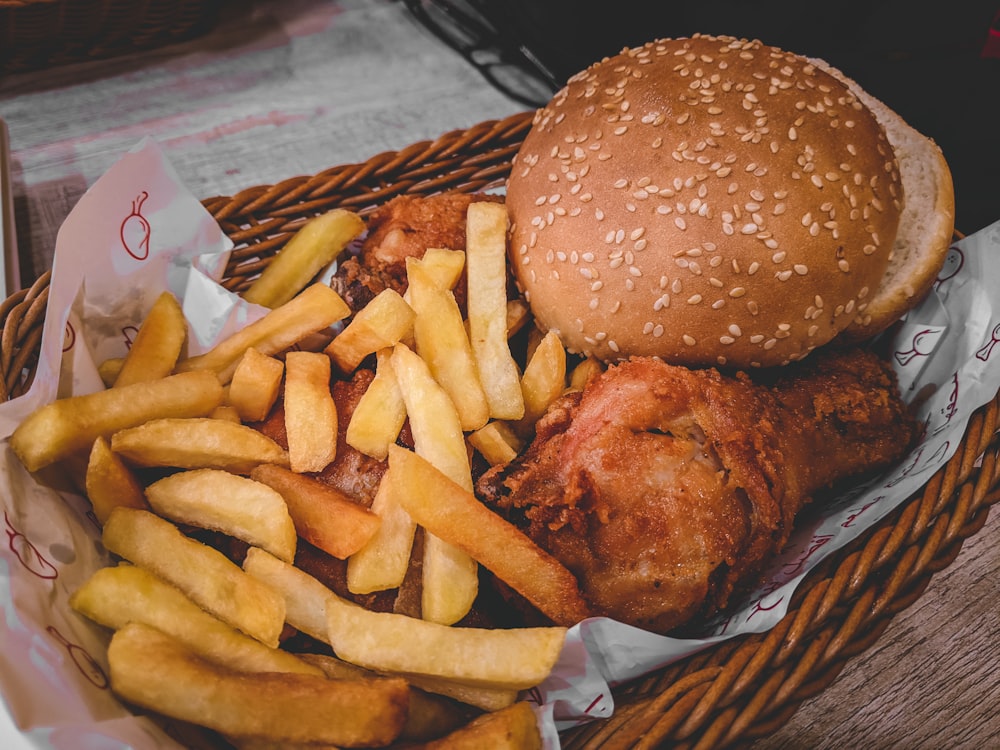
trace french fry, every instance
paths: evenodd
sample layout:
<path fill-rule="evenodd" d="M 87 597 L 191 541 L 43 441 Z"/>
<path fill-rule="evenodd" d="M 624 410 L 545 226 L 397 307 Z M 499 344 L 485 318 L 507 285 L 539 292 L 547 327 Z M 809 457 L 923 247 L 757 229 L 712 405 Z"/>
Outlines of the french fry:
<path fill-rule="evenodd" d="M 124 357 L 113 357 L 105 360 L 98 364 L 97 368 L 99 376 L 106 387 L 109 388 L 113 387 L 124 363 Z"/>
<path fill-rule="evenodd" d="M 165 290 L 156 300 L 142 322 L 114 382 L 116 387 L 138 382 L 150 381 L 165 377 L 170 374 L 182 352 L 187 336 L 187 323 L 180 304 L 171 292 Z"/>
<path fill-rule="evenodd" d="M 248 575 L 216 549 L 185 536 L 174 524 L 147 511 L 127 508 L 115 508 L 103 528 L 102 542 L 109 551 L 147 570 L 180 589 L 198 605 L 235 628 L 267 645 L 276 647 L 285 620 L 284 601 L 280 593 Z"/>
<path fill-rule="evenodd" d="M 367 544 L 347 559 L 347 589 L 356 595 L 397 588 L 402 584 L 408 570 L 416 527 L 415 523 L 401 507 L 392 493 L 393 484 L 386 482 L 384 475 L 370 509 L 380 518 L 379 528 Z"/>
<path fill-rule="evenodd" d="M 161 417 L 183 418 L 204 416 L 212 412 L 222 401 L 223 389 L 216 376 L 208 372 L 176 374 L 160 379 L 57 400 L 41 407 L 28 416 L 14 431 L 10 439 L 11 448 L 29 471 L 34 472 L 54 462 L 91 448 L 95 439 Z"/>
<path fill-rule="evenodd" d="M 377 362 L 375 375 L 353 410 L 345 435 L 345 443 L 366 455 L 383 461 L 387 455 L 388 445 L 396 441 L 406 419 L 406 407 L 391 364 L 392 348 L 376 351 Z"/>
<path fill-rule="evenodd" d="M 488 202 L 473 202 L 468 207 L 466 256 L 468 291 L 468 319 L 471 345 L 475 355 L 481 379 L 490 407 L 490 416 L 497 419 L 519 419 L 523 417 L 524 407 L 520 384 L 520 373 L 508 346 L 507 331 L 507 294 L 506 239 L 507 215 L 504 205 Z"/>
<path fill-rule="evenodd" d="M 414 311 L 394 289 L 386 288 L 356 313 L 348 324 L 330 343 L 324 350 L 343 373 L 352 373 L 368 355 L 406 339 L 411 334 L 414 317 Z"/>
<path fill-rule="evenodd" d="M 472 485 L 470 462 L 464 436 L 456 409 L 447 394 L 434 379 L 426 363 L 415 353 L 403 344 L 396 344 L 392 358 L 393 368 L 404 399 L 416 450 L 441 471 L 471 491 Z M 436 623 L 453 624 L 469 613 L 478 591 L 478 569 L 474 561 L 451 545 L 443 543 L 432 534 L 427 534 L 424 544 L 421 610 L 423 617 Z"/>
<path fill-rule="evenodd" d="M 403 447 L 393 446 L 389 454 L 390 471 L 386 476 L 396 485 L 400 503 L 418 525 L 472 557 L 523 596 L 556 623 L 568 627 L 588 616 L 589 610 L 579 590 L 578 583 L 572 573 L 515 526 L 485 506 L 470 492 L 448 478 L 425 459 Z"/>
<path fill-rule="evenodd" d="M 484 747 L 493 750 L 539 750 L 543 747 L 541 735 L 535 715 L 529 703 L 521 701 L 501 710 L 479 716 L 468 723 L 445 736 L 410 748 L 410 750 L 479 750 Z"/>
<path fill-rule="evenodd" d="M 438 287 L 426 271 L 411 258 L 407 263 L 408 290 L 414 312 L 413 331 L 416 352 L 426 363 L 432 374 L 451 399 L 459 416 L 462 429 L 468 431 L 477 429 L 485 424 L 489 418 L 490 411 L 460 309 L 451 291 Z"/>
<path fill-rule="evenodd" d="M 103 524 L 115 507 L 121 506 L 142 509 L 148 509 L 143 486 L 133 472 L 111 449 L 107 439 L 99 436 L 95 441 L 91 450 L 85 476 L 85 491 L 98 521 Z"/>
<path fill-rule="evenodd" d="M 289 462 L 288 453 L 279 444 L 251 427 L 226 421 L 207 418 L 177 419 L 166 418 L 150 420 L 138 426 L 120 430 L 111 436 L 111 449 L 135 465 L 171 467 L 185 469 L 214 468 L 247 475 L 255 466 L 264 463 L 274 463 L 287 466 Z"/>
<path fill-rule="evenodd" d="M 479 451 L 491 466 L 504 465 L 515 459 L 523 448 L 524 441 L 519 438 L 507 422 L 501 421 L 493 421 L 467 436 L 468 441 L 475 449 Z"/>
<path fill-rule="evenodd" d="M 518 698 L 520 691 L 516 689 L 469 685 L 451 680 L 436 677 L 408 674 L 406 679 L 412 686 L 426 692 L 437 694 L 486 711 L 496 711 L 513 704 Z"/>
<path fill-rule="evenodd" d="M 604 371 L 604 365 L 597 359 L 593 357 L 588 357 L 575 366 L 572 370 L 569 377 L 569 384 L 567 388 L 567 392 L 582 390 L 592 378 Z"/>
<path fill-rule="evenodd" d="M 329 357 L 322 353 L 299 351 L 287 352 L 285 360 L 284 420 L 290 467 L 294 472 L 319 472 L 334 460 L 336 454 L 338 423 L 336 406 L 330 388 L 331 365 Z"/>
<path fill-rule="evenodd" d="M 328 640 L 338 657 L 367 668 L 406 676 L 412 674 L 444 678 L 465 684 L 496 688 L 525 689 L 535 686 L 547 677 L 555 664 L 563 645 L 566 629 L 561 627 L 498 629 L 449 626 L 396 614 L 370 611 L 339 598 L 326 598 Z"/>
<path fill-rule="evenodd" d="M 243 671 L 274 671 L 325 674 L 322 669 L 286 651 L 270 647 L 238 631 L 204 610 L 177 588 L 144 569 L 129 563 L 99 569 L 71 595 L 69 602 L 74 610 L 103 626 L 116 631 L 131 622 L 145 623 L 175 637 L 200 656 L 211 661 Z"/>
<path fill-rule="evenodd" d="M 114 632 L 108 651 L 111 689 L 125 701 L 175 719 L 203 726 L 231 737 L 249 737 L 293 743 L 307 742 L 354 746 L 376 746 L 388 744 L 398 737 L 405 723 L 410 689 L 402 679 L 332 680 L 322 676 L 283 672 L 242 672 L 225 668 L 198 656 L 173 637 L 147 625 L 132 623 Z"/>
<path fill-rule="evenodd" d="M 411 690 L 409 709 L 406 722 L 399 736 L 400 741 L 423 741 L 440 737 L 454 730 L 465 723 L 469 713 L 452 700 L 447 700 L 442 696 L 417 689 Z M 329 679 L 352 679 L 384 676 L 326 654 L 303 654 L 302 659 L 308 663 L 322 670 Z"/>
<path fill-rule="evenodd" d="M 234 370 L 228 391 L 228 401 L 238 412 L 242 420 L 249 422 L 257 422 L 265 419 L 277 401 L 284 372 L 284 363 L 275 357 L 265 355 L 252 347 L 243 354 Z"/>
<path fill-rule="evenodd" d="M 283 561 L 259 548 L 250 548 L 244 558 L 243 569 L 247 575 L 280 594 L 283 599 L 286 622 L 298 630 L 323 642 L 327 641 L 326 603 L 329 598 L 340 598 L 319 580 L 300 568 Z"/>
<path fill-rule="evenodd" d="M 311 335 L 325 329 L 348 316 L 351 311 L 347 304 L 332 288 L 322 283 L 314 283 L 306 288 L 297 296 L 270 311 L 262 318 L 250 324 L 223 340 L 206 353 L 179 361 L 175 369 L 180 372 L 195 370 L 211 370 L 217 374 L 221 382 L 228 383 L 231 379 L 235 368 L 247 349 L 253 347 L 263 354 L 274 355 L 284 351 Z"/>
<path fill-rule="evenodd" d="M 524 369 L 521 384 L 525 410 L 524 416 L 519 424 L 525 430 L 533 431 L 535 422 L 542 416 L 552 402 L 565 391 L 567 370 L 566 352 L 558 336 L 550 331 L 543 336 Z"/>
<path fill-rule="evenodd" d="M 294 526 L 294 532 L 313 545 L 340 559 L 345 559 L 365 546 L 377 532 L 381 523 L 379 516 L 345 496 L 335 488 L 312 477 L 303 475 L 274 464 L 264 464 L 254 468 L 250 475 L 251 479 L 275 491 L 283 500 Z M 292 562 L 291 558 L 274 553 L 280 558 Z"/>
<path fill-rule="evenodd" d="M 297 542 L 296 528 L 282 495 L 266 484 L 219 469 L 196 469 L 174 473 L 154 482 L 146 488 L 146 497 L 153 511 L 159 515 L 175 522 L 220 532 L 266 550 L 283 560 L 294 561 Z"/>
<path fill-rule="evenodd" d="M 414 256 L 406 260 L 407 264 L 416 263 L 434 282 L 438 288 L 452 290 L 457 284 L 465 268 L 465 252 L 446 248 L 427 248 L 422 256 L 418 258 Z M 404 293 L 403 297 L 406 302 L 410 303 L 410 293 L 408 288 Z"/>
<path fill-rule="evenodd" d="M 266 307 L 275 308 L 289 301 L 312 281 L 322 269 L 329 265 L 364 229 L 364 220 L 358 215 L 345 209 L 334 209 L 308 220 L 287 242 L 243 295 L 246 300 Z"/>
<path fill-rule="evenodd" d="M 242 423 L 242 419 L 235 407 L 224 404 L 217 407 L 208 417 L 212 419 L 219 419 L 235 423 Z"/>
<path fill-rule="evenodd" d="M 527 323 L 531 320 L 531 315 L 530 308 L 523 298 L 517 298 L 507 301 L 506 325 L 508 338 L 512 337 L 522 330 Z"/>

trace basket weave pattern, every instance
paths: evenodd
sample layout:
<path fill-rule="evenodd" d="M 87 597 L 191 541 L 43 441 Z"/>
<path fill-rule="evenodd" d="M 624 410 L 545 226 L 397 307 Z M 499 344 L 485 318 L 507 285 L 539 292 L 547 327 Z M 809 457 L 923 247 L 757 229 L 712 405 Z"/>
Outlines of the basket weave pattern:
<path fill-rule="evenodd" d="M 562 744 L 570 750 L 635 747 L 708 748 L 742 747 L 781 728 L 803 701 L 818 694 L 831 684 L 849 660 L 875 643 L 895 615 L 919 599 L 933 575 L 954 562 L 965 540 L 983 528 L 991 506 L 1000 499 L 1000 394 L 976 412 L 955 455 L 926 485 L 882 522 L 817 567 L 797 589 L 787 615 L 768 633 L 738 637 L 616 689 L 614 717 L 566 732 Z M 224 282 L 231 289 L 241 291 L 306 219 L 333 207 L 347 207 L 364 215 L 399 193 L 429 194 L 449 189 L 474 191 L 502 185 L 512 157 L 531 124 L 531 112 L 485 123 L 355 164 L 332 168 L 319 173 L 203 201 L 235 244 Z M 31 384 L 50 278 L 45 274 L 35 285 L 12 296 L 0 308 L 4 399 L 16 396 Z"/>

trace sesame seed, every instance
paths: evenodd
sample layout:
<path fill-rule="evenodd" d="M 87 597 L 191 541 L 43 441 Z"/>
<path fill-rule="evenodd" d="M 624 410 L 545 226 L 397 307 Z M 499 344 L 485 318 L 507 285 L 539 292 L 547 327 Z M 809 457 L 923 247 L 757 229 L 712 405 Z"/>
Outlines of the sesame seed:
<path fill-rule="evenodd" d="M 682 337 L 682 342 L 688 346 L 695 346 L 697 342 L 693 337 L 688 334 L 684 334 Z"/>

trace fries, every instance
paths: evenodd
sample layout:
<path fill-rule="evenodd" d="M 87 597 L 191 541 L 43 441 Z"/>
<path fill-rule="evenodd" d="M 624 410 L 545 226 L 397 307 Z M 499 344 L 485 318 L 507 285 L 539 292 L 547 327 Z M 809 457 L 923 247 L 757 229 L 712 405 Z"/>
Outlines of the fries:
<path fill-rule="evenodd" d="M 143 485 L 128 466 L 112 451 L 108 442 L 104 437 L 98 437 L 94 442 L 89 457 L 85 478 L 85 491 L 90 501 L 96 518 L 103 524 L 115 507 L 121 506 L 142 509 L 148 508 Z"/>
<path fill-rule="evenodd" d="M 283 500 L 298 535 L 313 545 L 340 559 L 346 559 L 365 546 L 377 532 L 381 522 L 379 516 L 345 496 L 333 487 L 312 478 L 274 464 L 262 464 L 251 471 L 251 479 L 276 491 Z M 276 553 L 279 558 L 289 561 L 293 559 Z"/>
<path fill-rule="evenodd" d="M 265 645 L 259 641 L 241 633 L 204 610 L 178 589 L 142 568 L 127 563 L 97 570 L 70 598 L 70 605 L 76 611 L 103 626 L 117 631 L 132 621 L 152 626 L 174 637 L 200 656 L 221 665 L 244 671 L 273 671 L 323 674 L 322 670 L 291 653 Z"/>
<path fill-rule="evenodd" d="M 489 418 L 490 411 L 461 313 L 453 295 L 449 290 L 438 287 L 429 275 L 418 263 L 408 262 L 407 269 L 411 306 L 415 312 L 413 330 L 416 352 L 426 363 L 432 374 L 451 399 L 458 414 L 462 429 L 467 431 L 481 428 Z"/>
<path fill-rule="evenodd" d="M 204 354 L 182 360 L 176 366 L 176 371 L 209 370 L 215 372 L 223 383 L 229 382 L 239 361 L 251 346 L 266 355 L 274 355 L 284 351 L 311 335 L 327 328 L 350 315 L 350 308 L 334 290 L 322 283 L 316 283 L 309 286 L 298 295 L 219 343 L 212 349 Z"/>
<path fill-rule="evenodd" d="M 269 646 L 277 646 L 285 616 L 283 599 L 278 592 L 245 574 L 240 568 L 215 549 L 186 536 L 173 524 L 148 511 L 125 508 L 115 508 L 104 527 L 102 541 L 109 551 L 149 571 L 180 589 L 204 609 L 235 628 Z"/>
<path fill-rule="evenodd" d="M 386 458 L 389 445 L 396 441 L 406 419 L 406 406 L 391 364 L 392 349 L 387 348 L 376 353 L 377 361 L 376 373 L 352 413 L 345 436 L 345 443 L 371 457 L 381 460 Z"/>
<path fill-rule="evenodd" d="M 481 453 L 491 466 L 508 464 L 519 454 L 524 444 L 507 422 L 500 421 L 493 421 L 472 433 L 467 438 L 470 444 Z"/>
<path fill-rule="evenodd" d="M 542 416 L 552 402 L 565 391 L 567 370 L 566 352 L 556 333 L 548 332 L 540 340 L 525 368 L 521 381 L 521 385 L 525 409 L 523 418 L 519 423 L 523 430 L 533 432 L 535 422 Z"/>
<path fill-rule="evenodd" d="M 396 344 L 392 358 L 393 368 L 404 399 L 416 449 L 441 471 L 471 491 L 472 485 L 470 461 L 457 411 L 447 394 L 435 380 L 423 360 L 403 344 Z M 457 622 L 470 611 L 478 590 L 478 568 L 473 560 L 452 546 L 427 534 L 424 546 L 421 609 L 423 618 L 439 623 L 450 624 Z"/>
<path fill-rule="evenodd" d="M 199 417 L 209 414 L 221 403 L 223 395 L 222 387 L 213 373 L 184 373 L 160 379 L 57 400 L 34 411 L 15 429 L 10 439 L 12 449 L 27 469 L 33 472 L 80 451 L 89 450 L 97 437 L 108 437 L 117 431 L 139 425 L 154 419 L 166 417 L 178 418 Z"/>
<path fill-rule="evenodd" d="M 525 413 L 518 369 L 509 349 L 507 337 L 507 292 L 506 243 L 507 214 L 503 205 L 489 202 L 474 202 L 469 205 L 467 216 L 467 240 L 466 256 L 468 288 L 468 318 L 471 344 L 490 408 L 490 416 L 497 419 L 521 419 Z"/>
<path fill-rule="evenodd" d="M 329 643 L 340 658 L 371 669 L 405 675 L 411 674 L 438 677 L 466 684 L 493 688 L 526 689 L 536 685 L 548 676 L 561 651 L 566 629 L 559 627 L 492 629 L 449 626 L 390 613 L 374 612 L 336 598 L 327 598 L 326 607 Z"/>
<path fill-rule="evenodd" d="M 390 477 L 401 504 L 415 522 L 476 560 L 521 594 L 557 624 L 569 626 L 587 617 L 588 608 L 580 593 L 576 579 L 563 565 L 543 550 L 521 531 L 478 501 L 474 495 L 449 479 L 419 455 L 398 446 L 390 448 Z"/>
<path fill-rule="evenodd" d="M 144 319 L 113 384 L 118 387 L 138 382 L 150 381 L 165 377 L 171 373 L 181 353 L 187 337 L 187 323 L 177 299 L 169 292 L 163 292 L 156 300 Z"/>
<path fill-rule="evenodd" d="M 187 469 L 215 468 L 247 475 L 256 466 L 263 463 L 273 463 L 285 466 L 289 464 L 288 452 L 268 437 L 248 426 L 227 421 L 207 418 L 189 419 L 174 419 L 167 418 L 149 420 L 143 424 L 116 432 L 111 437 L 112 450 L 137 465 L 171 467 Z"/>
<path fill-rule="evenodd" d="M 528 702 L 518 702 L 504 709 L 483 715 L 440 739 L 428 742 L 411 750 L 479 750 L 484 747 L 493 750 L 542 750 L 542 740 L 535 715 Z"/>
<path fill-rule="evenodd" d="M 230 736 L 258 738 L 286 742 L 308 742 L 353 746 L 385 745 L 398 737 L 406 719 L 410 690 L 402 679 L 332 680 L 317 675 L 277 672 L 239 672 L 202 659 L 174 638 L 147 625 L 132 623 L 115 632 L 108 651 L 112 690 L 128 702 L 183 721 L 196 723 Z"/>
<path fill-rule="evenodd" d="M 356 313 L 346 328 L 332 340 L 325 350 L 343 373 L 352 373 L 367 356 L 407 338 L 411 333 L 415 313 L 399 294 L 394 289 L 385 289 L 363 308 Z"/>
<path fill-rule="evenodd" d="M 443 248 L 427 248 L 423 256 L 419 258 L 411 257 L 406 260 L 407 268 L 412 263 L 417 264 L 434 283 L 438 288 L 450 290 L 454 288 L 461 277 L 465 267 L 465 252 Z M 408 304 L 410 301 L 410 293 L 408 287 L 403 297 Z"/>
<path fill-rule="evenodd" d="M 286 353 L 285 364 L 284 416 L 290 468 L 296 472 L 320 472 L 335 459 L 338 427 L 336 406 L 330 388 L 331 363 L 328 357 L 321 353 L 294 351 Z"/>
<path fill-rule="evenodd" d="M 217 469 L 197 469 L 172 474 L 149 485 L 146 490 L 146 497 L 151 507 L 157 514 L 174 522 L 222 532 L 228 535 L 264 549 L 286 561 L 294 560 L 297 541 L 296 529 L 282 496 L 266 484 Z"/>
<path fill-rule="evenodd" d="M 380 518 L 379 528 L 366 545 L 348 558 L 347 567 L 347 587 L 352 593 L 363 594 L 401 587 L 408 570 L 416 527 L 412 519 L 401 507 L 393 492 L 394 484 L 386 481 L 384 475 L 370 510 Z"/>
<path fill-rule="evenodd" d="M 359 215 L 343 209 L 334 209 L 309 220 L 290 239 L 243 295 L 246 300 L 266 307 L 275 308 L 287 302 L 295 296 L 343 251 L 348 244 L 363 232 L 365 224 Z"/>
<path fill-rule="evenodd" d="M 235 369 L 229 386 L 228 401 L 237 411 L 241 419 L 250 422 L 263 421 L 277 401 L 284 372 L 284 365 L 279 359 L 263 354 L 251 346 L 240 359 Z"/>

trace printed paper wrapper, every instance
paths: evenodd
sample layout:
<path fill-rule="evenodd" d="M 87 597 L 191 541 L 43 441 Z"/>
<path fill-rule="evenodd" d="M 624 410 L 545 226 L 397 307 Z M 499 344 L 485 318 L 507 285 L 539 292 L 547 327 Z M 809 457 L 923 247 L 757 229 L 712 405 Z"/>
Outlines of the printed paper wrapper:
<path fill-rule="evenodd" d="M 954 244 L 930 297 L 897 328 L 891 350 L 906 399 L 919 405 L 919 417 L 926 425 L 924 438 L 898 466 L 815 512 L 803 512 L 798 529 L 771 569 L 766 583 L 725 619 L 708 624 L 701 639 L 676 639 L 656 635 L 603 618 L 588 619 L 571 629 L 555 672 L 531 694 L 549 748 L 558 748 L 558 731 L 583 721 L 612 715 L 614 686 L 738 634 L 766 631 L 782 618 L 795 586 L 815 564 L 865 531 L 922 486 L 953 455 L 973 411 L 993 398 L 1000 387 L 1000 369 L 994 366 L 1000 340 L 1000 226 L 999 222 Z M 192 330 L 190 354 L 200 353 L 226 334 L 264 314 L 262 309 L 244 302 L 218 285 L 232 245 L 202 205 L 186 190 L 153 141 L 145 140 L 113 166 L 84 196 L 59 231 L 37 376 L 28 394 L 0 406 L 0 428 L 5 439 L 28 412 L 53 398 L 102 388 L 95 363 L 126 353 L 128 340 L 159 293 L 167 288 L 181 299 Z M 31 477 L 4 442 L 0 469 L 6 544 L 0 546 L 0 595 L 4 610 L 0 685 L 11 717 L 26 747 L 111 749 L 180 747 L 197 742 L 187 735 L 180 745 L 156 721 L 131 714 L 110 692 L 105 652 L 109 634 L 71 611 L 67 597 L 95 570 L 109 561 L 87 501 L 59 483 L 59 477 Z"/>

